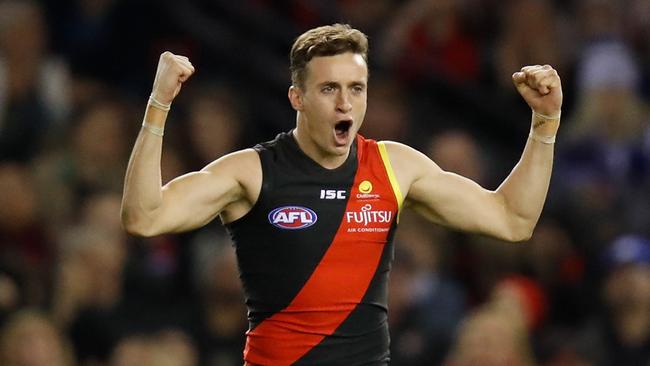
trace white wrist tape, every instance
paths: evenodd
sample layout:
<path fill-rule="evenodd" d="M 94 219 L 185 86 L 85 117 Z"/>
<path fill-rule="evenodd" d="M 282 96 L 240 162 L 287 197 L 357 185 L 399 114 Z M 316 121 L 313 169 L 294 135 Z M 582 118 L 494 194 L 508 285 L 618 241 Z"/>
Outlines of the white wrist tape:
<path fill-rule="evenodd" d="M 554 144 L 556 140 L 556 136 L 539 136 L 535 135 L 531 130 L 529 137 L 531 140 L 539 142 L 545 144 L 550 144 L 548 145 Z"/>
<path fill-rule="evenodd" d="M 561 117 L 561 110 L 557 116 L 550 116 L 539 113 L 533 110 L 533 115 L 546 120 L 559 120 Z"/>
<path fill-rule="evenodd" d="M 171 107 L 171 103 L 166 104 L 159 101 L 153 97 L 153 95 L 152 93 L 149 97 L 149 103 L 151 106 L 164 111 L 169 111 Z"/>
<path fill-rule="evenodd" d="M 545 144 L 554 144 L 556 140 L 556 136 L 540 136 L 535 133 L 535 129 L 546 123 L 552 123 L 554 122 L 559 123 L 561 115 L 561 110 L 557 116 L 550 116 L 539 113 L 533 110 L 532 122 L 531 129 L 529 135 L 529 139 Z"/>
<path fill-rule="evenodd" d="M 157 136 L 163 137 L 164 135 L 164 128 L 154 126 L 143 121 L 142 126 L 144 129 L 148 131 Z"/>

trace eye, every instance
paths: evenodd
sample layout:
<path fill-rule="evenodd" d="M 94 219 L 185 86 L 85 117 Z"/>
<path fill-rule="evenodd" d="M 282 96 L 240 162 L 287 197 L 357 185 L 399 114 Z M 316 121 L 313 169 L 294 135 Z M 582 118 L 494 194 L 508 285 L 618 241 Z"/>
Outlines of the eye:
<path fill-rule="evenodd" d="M 355 94 L 359 94 L 363 92 L 365 90 L 364 86 L 360 85 L 357 85 L 353 87 L 352 90 Z"/>
<path fill-rule="evenodd" d="M 320 90 L 324 93 L 328 94 L 334 92 L 335 88 L 334 87 L 330 85 L 326 85 Z"/>

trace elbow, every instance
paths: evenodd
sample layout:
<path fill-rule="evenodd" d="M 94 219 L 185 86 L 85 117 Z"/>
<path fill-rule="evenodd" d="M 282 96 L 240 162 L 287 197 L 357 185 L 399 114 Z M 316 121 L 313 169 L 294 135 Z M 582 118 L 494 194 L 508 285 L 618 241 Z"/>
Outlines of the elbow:
<path fill-rule="evenodd" d="M 521 219 L 516 225 L 511 226 L 510 230 L 504 239 L 507 241 L 515 243 L 520 242 L 528 241 L 532 237 L 536 223 Z"/>
<path fill-rule="evenodd" d="M 142 237 L 151 237 L 157 235 L 157 234 L 154 230 L 152 225 L 145 220 L 141 218 L 141 215 L 135 214 L 123 209 L 121 212 L 121 220 L 122 226 L 127 233 L 131 235 Z"/>
<path fill-rule="evenodd" d="M 522 230 L 511 235 L 509 239 L 507 240 L 514 243 L 523 242 L 530 240 L 533 234 L 533 229 L 528 229 L 530 230 Z"/>

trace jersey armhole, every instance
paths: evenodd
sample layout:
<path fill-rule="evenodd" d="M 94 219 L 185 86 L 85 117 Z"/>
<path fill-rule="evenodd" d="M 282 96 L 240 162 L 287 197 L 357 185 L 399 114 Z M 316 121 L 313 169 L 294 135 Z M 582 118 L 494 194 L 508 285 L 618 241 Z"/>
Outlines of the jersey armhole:
<path fill-rule="evenodd" d="M 235 225 L 245 220 L 252 215 L 254 211 L 256 211 L 261 201 L 263 196 L 266 189 L 265 185 L 269 185 L 269 177 L 267 177 L 267 173 L 268 169 L 265 169 L 266 162 L 265 161 L 264 146 L 258 144 L 252 148 L 258 155 L 260 162 L 260 168 L 262 172 L 262 181 L 260 185 L 260 190 L 258 194 L 257 199 L 248 212 L 247 212 L 242 216 L 234 220 L 227 223 L 223 223 L 223 226 L 228 227 Z"/>

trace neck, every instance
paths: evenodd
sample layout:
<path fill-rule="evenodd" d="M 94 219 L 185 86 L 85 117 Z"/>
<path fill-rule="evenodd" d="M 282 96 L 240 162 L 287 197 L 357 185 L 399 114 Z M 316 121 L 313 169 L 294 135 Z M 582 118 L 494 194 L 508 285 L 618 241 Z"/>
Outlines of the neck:
<path fill-rule="evenodd" d="M 307 133 L 301 131 L 300 124 L 299 122 L 297 127 L 293 129 L 292 134 L 301 150 L 310 158 L 325 169 L 335 169 L 341 166 L 347 159 L 351 150 L 348 148 L 345 154 L 341 155 L 328 153 L 318 146 L 317 143 L 310 138 Z"/>

